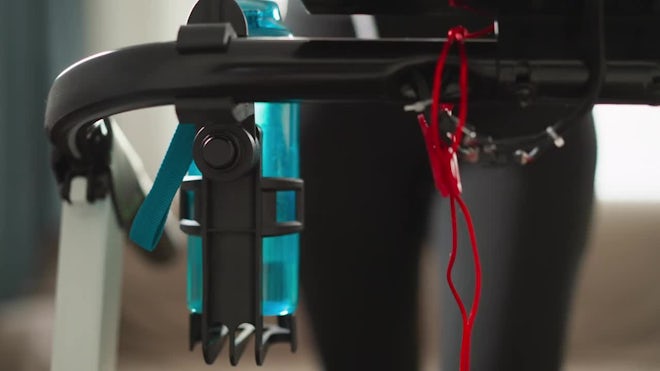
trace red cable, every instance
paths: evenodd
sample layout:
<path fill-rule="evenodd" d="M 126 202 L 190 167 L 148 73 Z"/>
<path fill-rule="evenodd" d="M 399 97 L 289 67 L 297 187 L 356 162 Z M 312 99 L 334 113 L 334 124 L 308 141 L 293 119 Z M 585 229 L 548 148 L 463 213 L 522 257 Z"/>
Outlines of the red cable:
<path fill-rule="evenodd" d="M 467 206 L 460 196 L 455 199 L 458 202 L 466 222 L 470 239 L 474 263 L 475 279 L 475 286 L 473 300 L 472 304 L 463 335 L 461 358 L 462 371 L 470 371 L 470 355 L 472 331 L 479 306 L 481 294 L 482 278 L 482 271 L 475 231 L 471 215 Z"/>
<path fill-rule="evenodd" d="M 443 71 L 444 67 L 450 48 L 454 41 L 451 31 L 450 30 L 449 36 L 442 50 L 437 62 L 434 74 L 434 78 L 432 94 L 431 117 L 431 128 L 438 128 L 438 124 L 440 104 L 440 99 Z"/>
<path fill-rule="evenodd" d="M 463 137 L 463 129 L 467 120 L 468 102 L 468 68 L 467 55 L 464 42 L 467 38 L 480 37 L 494 32 L 494 24 L 484 29 L 470 34 L 464 27 L 458 26 L 449 31 L 447 41 L 444 45 L 436 64 L 432 94 L 431 117 L 431 124 L 429 125 L 422 114 L 418 115 L 420 127 L 424 136 L 436 187 L 443 197 L 449 197 L 451 209 L 452 231 L 452 247 L 449 259 L 446 276 L 449 287 L 461 313 L 463 327 L 461 344 L 460 361 L 460 371 L 470 371 L 470 355 L 472 331 L 478 310 L 481 295 L 482 277 L 481 267 L 474 225 L 467 206 L 460 196 L 461 190 L 460 177 L 456 155 Z M 460 63 L 459 80 L 461 94 L 459 104 L 459 119 L 455 131 L 452 136 L 451 147 L 443 142 L 440 137 L 439 123 L 440 109 L 450 111 L 447 105 L 442 105 L 440 99 L 444 66 L 453 42 L 458 42 Z M 456 259 L 458 247 L 458 237 L 456 207 L 455 202 L 459 204 L 468 228 L 474 261 L 475 283 L 473 302 L 468 315 L 464 304 L 452 280 L 452 274 Z"/>
<path fill-rule="evenodd" d="M 461 315 L 464 328 L 468 321 L 468 316 L 463 302 L 453 282 L 451 275 L 456 258 L 458 246 L 457 222 L 455 201 L 453 195 L 450 199 L 451 212 L 452 234 L 452 246 L 446 276 L 449 287 L 454 298 L 458 305 Z"/>
<path fill-rule="evenodd" d="M 489 26 L 484 28 L 484 29 L 479 30 L 472 33 L 468 33 L 466 37 L 466 39 L 470 39 L 484 37 L 494 33 L 495 31 L 495 25 L 494 23 Z"/>

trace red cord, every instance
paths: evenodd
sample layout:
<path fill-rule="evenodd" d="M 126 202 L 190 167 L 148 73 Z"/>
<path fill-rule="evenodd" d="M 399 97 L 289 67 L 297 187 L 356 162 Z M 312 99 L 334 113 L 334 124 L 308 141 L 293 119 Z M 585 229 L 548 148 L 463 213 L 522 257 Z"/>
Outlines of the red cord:
<path fill-rule="evenodd" d="M 470 355 L 472 331 L 478 310 L 481 293 L 482 279 L 481 265 L 473 222 L 467 206 L 461 197 L 461 189 L 460 176 L 456 154 L 463 137 L 463 130 L 467 121 L 468 101 L 468 64 L 464 41 L 469 38 L 484 36 L 494 32 L 494 24 L 487 28 L 470 34 L 464 27 L 458 26 L 449 31 L 447 40 L 439 56 L 435 69 L 431 110 L 431 122 L 430 126 L 422 114 L 418 115 L 418 120 L 424 137 L 436 187 L 443 197 L 448 197 L 450 201 L 452 226 L 452 247 L 449 259 L 446 276 L 449 287 L 461 313 L 463 327 L 460 358 L 460 371 L 470 371 Z M 441 133 L 439 129 L 439 118 L 441 109 L 450 113 L 451 109 L 448 105 L 443 105 L 440 101 L 443 71 L 451 47 L 454 42 L 458 43 L 460 63 L 459 81 L 461 94 L 459 104 L 459 120 L 455 131 L 452 136 L 451 147 L 441 140 Z M 468 314 L 464 304 L 453 282 L 452 275 L 458 248 L 458 238 L 456 202 L 460 207 L 468 228 L 471 244 L 474 263 L 475 279 L 475 287 L 472 305 Z"/>
<path fill-rule="evenodd" d="M 463 325 L 467 324 L 468 316 L 463 302 L 453 282 L 451 275 L 456 258 L 457 255 L 458 243 L 457 222 L 455 201 L 453 195 L 450 199 L 451 212 L 452 234 L 452 247 L 449 259 L 448 268 L 446 274 L 447 281 L 453 296 L 458 305 L 461 314 Z"/>
<path fill-rule="evenodd" d="M 473 257 L 474 261 L 475 281 L 475 287 L 472 305 L 466 324 L 464 328 L 461 355 L 461 371 L 470 371 L 470 356 L 472 331 L 478 310 L 481 296 L 482 276 L 482 271 L 475 231 L 473 222 L 468 208 L 460 196 L 455 199 L 459 204 L 466 222 L 470 238 Z"/>

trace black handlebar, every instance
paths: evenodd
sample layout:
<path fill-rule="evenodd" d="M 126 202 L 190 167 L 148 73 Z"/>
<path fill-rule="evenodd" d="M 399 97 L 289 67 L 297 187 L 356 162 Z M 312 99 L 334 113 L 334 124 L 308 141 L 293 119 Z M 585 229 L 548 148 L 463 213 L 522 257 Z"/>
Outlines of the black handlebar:
<path fill-rule="evenodd" d="M 442 43 L 437 41 L 324 39 L 250 39 L 234 38 L 222 49 L 179 50 L 174 42 L 142 45 L 94 56 L 71 67 L 57 78 L 49 95 L 46 114 L 46 125 L 51 141 L 64 153 L 77 157 L 74 132 L 83 125 L 111 115 L 140 108 L 172 104 L 179 98 L 209 97 L 231 98 L 238 102 L 293 100 L 356 101 L 385 101 L 407 103 L 421 99 L 414 94 L 416 82 L 430 80 L 432 70 Z M 541 60 L 525 62 L 497 59 L 497 43 L 485 41 L 469 42 L 471 102 L 519 100 L 519 88 L 533 86 L 535 96 L 571 103 L 578 103 L 589 72 L 580 60 Z M 660 104 L 660 60 L 638 61 L 609 61 L 607 78 L 598 102 L 648 104 Z M 446 84 L 443 95 L 448 101 L 457 97 L 456 85 Z M 449 76 L 457 64 L 457 60 L 448 60 Z"/>

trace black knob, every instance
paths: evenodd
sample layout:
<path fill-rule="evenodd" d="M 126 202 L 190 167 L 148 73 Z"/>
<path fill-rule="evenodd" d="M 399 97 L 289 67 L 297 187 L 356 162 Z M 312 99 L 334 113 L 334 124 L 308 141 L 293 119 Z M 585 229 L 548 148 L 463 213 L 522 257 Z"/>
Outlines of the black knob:
<path fill-rule="evenodd" d="M 221 136 L 209 136 L 205 138 L 203 145 L 203 153 L 202 153 L 204 161 L 211 167 L 215 169 L 226 169 L 232 166 L 236 162 L 237 154 L 237 149 L 235 143 L 228 138 Z"/>

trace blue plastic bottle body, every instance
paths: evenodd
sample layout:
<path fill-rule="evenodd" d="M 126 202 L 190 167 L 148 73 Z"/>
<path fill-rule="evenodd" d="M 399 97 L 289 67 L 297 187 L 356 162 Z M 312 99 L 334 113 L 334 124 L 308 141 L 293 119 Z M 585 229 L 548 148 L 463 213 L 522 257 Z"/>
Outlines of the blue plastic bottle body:
<path fill-rule="evenodd" d="M 263 154 L 262 161 L 263 173 L 264 177 L 299 177 L 299 151 L 298 147 L 299 129 L 298 105 L 294 103 L 271 104 L 257 103 L 255 107 L 255 120 L 261 126 L 263 138 L 262 143 Z M 263 314 L 267 316 L 292 314 L 297 307 L 298 287 L 299 243 L 299 234 L 263 238 Z M 283 221 L 296 220 L 296 207 L 295 192 L 279 192 L 276 197 L 277 207 L 277 221 Z"/>
<path fill-rule="evenodd" d="M 203 258 L 202 241 L 201 236 L 188 235 L 188 239 L 187 262 L 188 260 L 187 279 L 187 302 L 188 308 L 191 313 L 201 313 L 203 300 L 203 267 L 202 262 Z M 194 210 L 194 192 L 187 190 L 189 203 L 188 208 L 188 215 L 195 215 Z M 190 175 L 202 175 L 194 162 L 190 166 L 188 173 Z"/>
<path fill-rule="evenodd" d="M 255 103 L 255 120 L 262 132 L 262 173 L 264 177 L 299 177 L 299 105 L 295 103 Z M 262 312 L 264 316 L 277 316 L 295 313 L 298 302 L 299 234 L 263 238 L 263 308 Z M 286 37 L 292 34 L 280 24 L 281 18 L 277 4 L 268 0 L 237 0 L 247 19 L 250 36 Z M 203 300 L 202 247 L 202 239 L 198 236 L 188 236 L 188 283 L 187 304 L 191 313 L 201 313 Z M 277 197 L 277 221 L 296 220 L 296 201 L 294 192 L 278 192 Z M 189 170 L 189 175 L 202 175 L 193 162 Z M 191 208 L 195 196 L 190 194 Z"/>
<path fill-rule="evenodd" d="M 255 103 L 255 121 L 262 130 L 262 173 L 264 177 L 299 177 L 299 105 L 295 103 Z M 268 316 L 287 315 L 295 312 L 298 302 L 299 234 L 263 238 L 263 315 Z M 292 34 L 281 24 L 281 16 L 276 3 L 266 0 L 238 0 L 247 20 L 249 36 L 288 37 Z M 296 201 L 294 192 L 279 192 L 276 197 L 278 222 L 296 220 Z"/>

